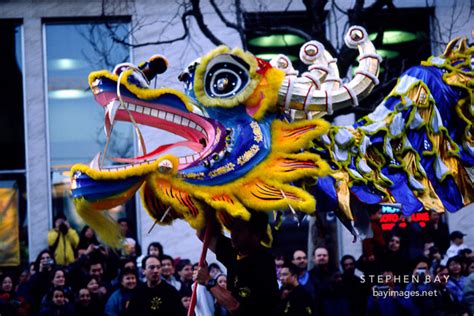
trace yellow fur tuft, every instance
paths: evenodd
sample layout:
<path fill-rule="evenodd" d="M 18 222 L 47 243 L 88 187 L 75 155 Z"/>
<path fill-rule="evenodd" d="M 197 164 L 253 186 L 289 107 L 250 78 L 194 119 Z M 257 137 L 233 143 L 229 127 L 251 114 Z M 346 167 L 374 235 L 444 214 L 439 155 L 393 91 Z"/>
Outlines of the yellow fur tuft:
<path fill-rule="evenodd" d="M 123 237 L 120 231 L 119 226 L 107 213 L 93 208 L 90 203 L 89 203 L 83 199 L 76 199 L 74 202 L 78 215 L 92 228 L 100 239 L 106 244 L 114 249 L 118 249 L 122 247 L 122 243 Z"/>
<path fill-rule="evenodd" d="M 279 89 L 284 79 L 285 75 L 283 71 L 276 69 L 272 68 L 267 70 L 267 71 L 260 81 L 256 88 L 250 97 L 246 100 L 244 104 L 249 107 L 258 105 L 259 109 L 253 114 L 254 119 L 259 120 L 264 116 L 267 111 L 275 111 L 278 99 L 278 95 Z"/>
<path fill-rule="evenodd" d="M 330 125 L 329 123 L 321 119 L 315 119 L 311 120 L 306 120 L 298 122 L 287 123 L 282 121 L 274 121 L 272 125 L 272 150 L 286 152 L 294 152 L 299 150 L 302 148 L 307 148 L 311 140 L 328 132 Z"/>

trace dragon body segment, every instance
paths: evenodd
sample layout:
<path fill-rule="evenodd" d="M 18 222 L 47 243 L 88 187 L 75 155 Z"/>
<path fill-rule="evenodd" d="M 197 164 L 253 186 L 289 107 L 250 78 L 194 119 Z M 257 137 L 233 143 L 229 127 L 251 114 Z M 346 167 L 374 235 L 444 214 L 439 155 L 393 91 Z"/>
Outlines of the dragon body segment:
<path fill-rule="evenodd" d="M 136 127 L 143 153 L 140 157 L 113 159 L 123 164 L 103 168 L 99 154 L 89 166 L 77 165 L 72 168 L 72 191 L 77 211 L 106 242 L 117 245 L 118 233 L 112 222 L 101 211 L 124 203 L 140 189 L 144 208 L 158 223 L 167 224 L 178 218 L 184 219 L 197 229 L 204 228 L 206 216 L 215 216 L 225 227 L 230 228 L 234 217 L 248 219 L 252 211 L 292 210 L 311 214 L 316 210 L 335 212 L 345 225 L 356 235 L 351 199 L 355 197 L 364 203 L 399 202 L 405 215 L 425 209 L 454 211 L 473 201 L 473 185 L 467 171 L 474 161 L 472 134 L 472 48 L 463 47 L 445 52 L 444 57 L 433 58 L 403 74 L 393 91 L 373 112 L 350 127 L 338 127 L 316 118 L 341 107 L 358 105 L 358 98 L 367 95 L 376 83 L 380 60 L 362 28 L 354 27 L 349 30 L 346 43 L 352 47 L 358 47 L 361 54 L 358 72 L 351 82 L 342 85 L 330 56 L 319 43 L 309 42 L 302 47 L 300 58 L 309 65 L 307 73 L 297 77 L 289 61 L 283 55 L 268 63 L 246 52 L 220 47 L 191 64 L 179 77 L 185 83 L 184 93 L 173 89 L 150 89 L 149 82 L 167 62 L 162 56 L 155 56 L 137 67 L 129 64 L 118 65 L 112 73 L 105 71 L 91 73 L 89 80 L 96 99 L 105 109 L 105 130 L 107 137 L 111 136 L 115 120 L 128 121 Z M 162 145 L 150 152 L 146 152 L 137 124 L 146 125 L 171 132 L 182 137 L 183 141 Z M 168 155 L 165 151 L 175 147 L 187 147 L 192 153 L 179 157 Z"/>

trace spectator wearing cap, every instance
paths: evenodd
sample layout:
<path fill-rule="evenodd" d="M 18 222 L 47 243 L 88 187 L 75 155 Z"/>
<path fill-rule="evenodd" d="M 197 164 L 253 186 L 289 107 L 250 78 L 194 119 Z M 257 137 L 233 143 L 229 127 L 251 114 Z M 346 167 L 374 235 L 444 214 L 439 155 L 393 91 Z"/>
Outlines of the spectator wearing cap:
<path fill-rule="evenodd" d="M 450 258 L 458 255 L 460 250 L 467 248 L 467 247 L 464 243 L 464 239 L 465 234 L 459 231 L 453 231 L 450 235 L 451 245 L 448 249 L 446 253 L 446 257 L 449 259 Z"/>

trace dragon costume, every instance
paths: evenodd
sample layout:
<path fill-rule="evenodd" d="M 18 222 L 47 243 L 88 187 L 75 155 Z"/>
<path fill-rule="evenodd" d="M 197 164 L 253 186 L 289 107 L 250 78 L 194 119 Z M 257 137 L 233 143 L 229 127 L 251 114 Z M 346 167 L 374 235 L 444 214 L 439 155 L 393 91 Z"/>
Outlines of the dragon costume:
<path fill-rule="evenodd" d="M 451 42 L 442 56 L 433 57 L 404 73 L 391 93 L 373 112 L 350 127 L 331 126 L 319 117 L 344 107 L 358 105 L 358 99 L 367 96 L 376 84 L 381 60 L 363 28 L 354 26 L 346 33 L 345 42 L 350 47 L 359 49 L 359 66 L 351 82 L 342 83 L 335 61 L 319 42 L 311 41 L 303 45 L 299 56 L 309 69 L 299 77 L 286 56 L 281 55 L 267 62 L 239 49 L 220 47 L 190 64 L 178 78 L 184 83 L 184 92 L 166 88 L 154 89 L 149 86 L 150 80 L 166 69 L 167 61 L 161 56 L 155 56 L 140 65 L 120 64 L 111 73 L 106 70 L 90 73 L 89 83 L 97 101 L 105 110 L 105 130 L 107 137 L 111 137 L 114 121 L 131 122 L 136 127 L 141 147 L 145 147 L 137 124 L 145 125 L 180 135 L 185 140 L 170 144 L 164 144 L 138 157 L 114 159 L 121 163 L 104 168 L 100 154 L 88 165 L 75 165 L 72 169 L 72 193 L 78 213 L 107 243 L 117 245 L 119 233 L 113 222 L 103 211 L 124 203 L 140 190 L 142 202 L 149 215 L 161 224 L 170 224 L 176 219 L 185 219 L 194 229 L 203 229 L 206 216 L 215 216 L 222 225 L 229 228 L 233 218 L 249 219 L 251 211 L 264 212 L 288 210 L 311 214 L 317 211 L 334 211 L 347 228 L 355 235 L 354 214 L 364 211 L 364 205 L 384 203 L 401 203 L 403 213 L 408 215 L 421 210 L 455 211 L 472 202 L 474 195 L 472 177 L 468 176 L 474 162 L 473 115 L 473 50 L 464 39 Z M 190 154 L 181 157 L 165 154 L 173 147 L 187 147 Z"/>

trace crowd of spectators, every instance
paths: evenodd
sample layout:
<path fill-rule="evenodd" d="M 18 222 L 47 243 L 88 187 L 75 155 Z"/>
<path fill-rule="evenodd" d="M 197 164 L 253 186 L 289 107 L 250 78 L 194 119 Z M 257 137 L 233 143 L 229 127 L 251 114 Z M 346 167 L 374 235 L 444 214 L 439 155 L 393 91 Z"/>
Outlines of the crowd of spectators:
<path fill-rule="evenodd" d="M 372 236 L 363 240 L 362 255 L 357 259 L 350 255 L 343 255 L 337 264 L 329 255 L 329 251 L 323 245 L 315 249 L 310 258 L 303 249 L 296 249 L 291 258 L 285 260 L 280 256 L 274 257 L 280 281 L 281 293 L 280 315 L 439 315 L 474 315 L 474 257 L 472 251 L 464 243 L 464 234 L 459 231 L 450 232 L 438 213 L 430 213 L 430 221 L 423 225 L 409 221 L 388 231 L 382 231 L 380 224 L 380 212 L 372 215 Z M 313 267 L 309 269 L 308 261 L 312 259 Z"/>
<path fill-rule="evenodd" d="M 430 221 L 421 232 L 420 227 L 409 222 L 407 227 L 384 232 L 378 227 L 377 214 L 372 218 L 373 237 L 363 240 L 363 254 L 357 259 L 350 255 L 345 255 L 339 260 L 330 257 L 330 253 L 324 245 L 319 246 L 308 256 L 305 249 L 295 249 L 291 256 L 275 255 L 276 276 L 280 289 L 278 306 L 268 306 L 268 315 L 296 315 L 300 316 L 333 315 L 472 315 L 474 311 L 474 259 L 472 251 L 463 243 L 464 234 L 458 231 L 450 232 L 437 213 L 432 213 Z M 78 235 L 63 216 L 55 219 L 55 228 L 48 233 L 49 249 L 42 250 L 33 263 L 18 275 L 5 272 L 0 273 L 0 315 L 82 316 L 109 315 L 149 315 L 144 302 L 152 302 L 157 315 L 185 315 L 191 301 L 193 283 L 196 277 L 197 264 L 187 259 L 175 258 L 165 253 L 160 242 L 151 242 L 142 256 L 141 246 L 128 232 L 128 224 L 126 220 L 119 221 L 125 238 L 123 250 L 111 249 L 99 243 L 93 230 L 86 225 Z M 195 316 L 232 315 L 224 307 L 220 306 L 209 290 L 199 284 Z M 219 263 L 213 263 L 208 266 L 209 276 L 215 280 L 217 286 L 227 289 L 227 277 Z M 161 297 L 154 301 L 152 297 Z"/>

